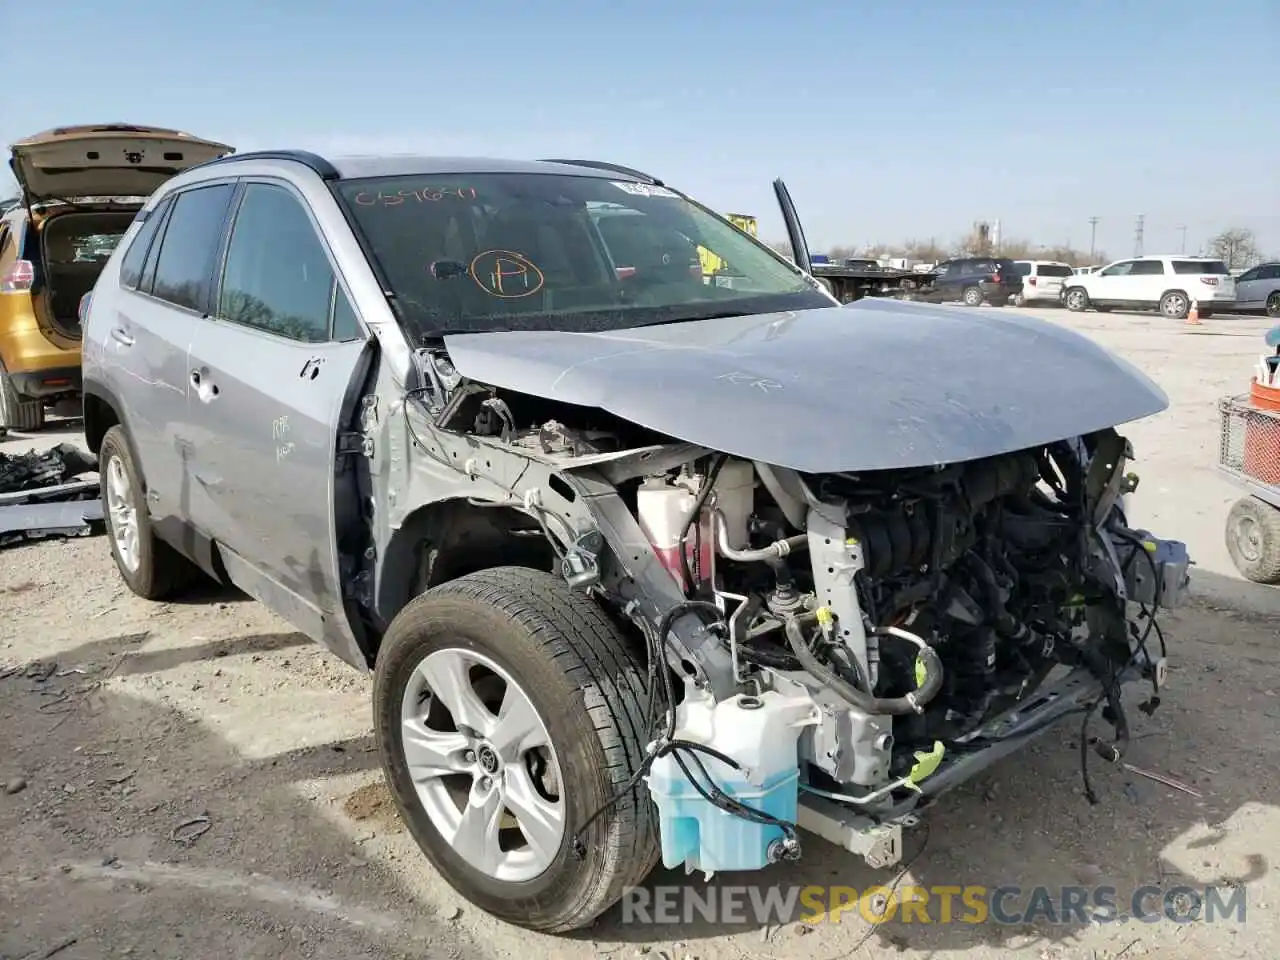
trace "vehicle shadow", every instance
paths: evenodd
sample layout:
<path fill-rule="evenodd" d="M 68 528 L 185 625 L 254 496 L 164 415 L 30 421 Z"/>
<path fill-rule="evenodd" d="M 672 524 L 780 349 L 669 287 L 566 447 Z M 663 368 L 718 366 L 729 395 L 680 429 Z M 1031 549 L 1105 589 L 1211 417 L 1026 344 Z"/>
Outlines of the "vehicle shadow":
<path fill-rule="evenodd" d="M 1234 889 L 1273 902 L 1280 877 L 1272 873 L 1267 844 L 1280 830 L 1280 751 L 1273 745 L 1280 714 L 1280 649 L 1274 628 L 1280 589 L 1264 596 L 1225 589 L 1227 578 L 1197 572 L 1198 595 L 1188 606 L 1160 615 L 1172 667 L 1161 705 L 1150 718 L 1136 708 L 1151 689 L 1133 687 L 1125 700 L 1133 737 L 1124 761 L 1183 783 L 1196 796 L 1089 756 L 1089 776 L 1101 803 L 1090 805 L 1081 784 L 1080 720 L 1076 717 L 946 796 L 923 814 L 924 826 L 906 835 L 903 865 L 880 871 L 807 833 L 801 861 L 754 874 L 718 875 L 708 883 L 676 871 L 656 870 L 637 895 L 606 915 L 589 934 L 599 943 L 633 944 L 683 941 L 695 955 L 709 938 L 729 936 L 749 955 L 799 951 L 819 958 L 849 956 L 864 942 L 936 958 L 973 948 L 1037 950 L 1056 944 L 1116 953 L 1141 938 L 1153 956 L 1163 951 L 1149 941 L 1177 932 L 1181 950 L 1201 941 L 1211 951 L 1231 936 L 1243 948 L 1247 929 L 1235 919 L 1184 926 L 1173 923 L 1109 922 L 1102 903 L 1110 898 L 1116 917 L 1130 917 L 1135 890 L 1222 885 L 1224 903 Z M 883 922 L 870 922 L 854 900 L 876 884 L 894 889 L 895 908 Z M 733 922 L 715 918 L 703 905 L 717 903 L 711 889 L 730 892 Z M 962 899 L 962 890 L 980 887 L 988 909 L 970 909 Z M 1139 912 L 1161 914 L 1162 893 L 1139 900 Z M 903 898 L 927 899 L 924 912 L 902 910 Z M 1095 717 L 1089 735 L 1110 736 L 1111 727 Z M 753 914 L 762 902 L 776 907 L 765 923 Z M 873 920 L 885 900 L 867 899 L 867 912 Z M 1084 909 L 1070 910 L 1073 896 L 1089 897 Z M 804 947 L 784 945 L 796 934 L 807 935 Z M 1184 909 L 1187 897 L 1179 893 L 1171 910 Z M 997 888 L 1010 890 L 992 909 Z"/>
<path fill-rule="evenodd" d="M 121 956 L 181 956 L 197 960 L 259 956 L 345 960 L 357 956 L 447 956 L 480 959 L 490 955 L 416 895 L 306 798 L 303 784 L 362 774 L 378 766 L 372 737 L 363 735 L 246 759 L 195 710 L 174 708 L 138 684 L 139 679 L 207 658 L 248 656 L 308 642 L 295 633 L 262 634 L 175 650 L 142 650 L 146 633 L 101 638 L 49 652 L 55 660 L 31 661 L 0 670 L 0 726 L 6 732 L 0 758 L 0 872 L 0 957 L 54 956 L 66 960 Z"/>

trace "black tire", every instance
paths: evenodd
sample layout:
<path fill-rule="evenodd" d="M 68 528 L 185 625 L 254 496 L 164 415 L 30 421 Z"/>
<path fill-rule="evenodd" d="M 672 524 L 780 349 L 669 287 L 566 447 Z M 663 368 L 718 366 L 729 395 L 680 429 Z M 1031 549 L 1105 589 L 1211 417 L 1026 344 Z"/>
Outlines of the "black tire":
<path fill-rule="evenodd" d="M 1186 319 L 1190 310 L 1190 299 L 1184 291 L 1175 290 L 1164 293 L 1158 304 L 1158 309 L 1161 315 L 1169 319 L 1178 320 Z"/>
<path fill-rule="evenodd" d="M 106 431 L 99 449 L 99 472 L 101 484 L 106 487 L 113 459 L 118 461 L 128 482 L 129 497 L 136 518 L 138 561 L 136 568 L 131 570 L 122 558 L 107 492 L 104 488 L 104 518 L 113 558 L 122 578 L 133 593 L 148 600 L 160 600 L 170 597 L 191 583 L 199 574 L 198 568 L 170 546 L 156 537 L 146 505 L 145 488 L 135 462 L 123 427 L 116 425 Z"/>
<path fill-rule="evenodd" d="M 584 859 L 573 857 L 573 838 L 584 822 L 622 790 L 642 763 L 647 738 L 645 718 L 645 673 L 618 627 L 589 597 L 571 590 L 562 578 L 529 568 L 503 567 L 480 571 L 440 585 L 414 599 L 396 616 L 383 640 L 375 667 L 374 716 L 383 768 L 401 816 L 430 863 L 457 892 L 482 909 L 507 922 L 547 933 L 562 933 L 586 926 L 650 873 L 657 861 L 657 826 L 652 804 L 642 783 L 596 819 L 583 839 Z M 520 882 L 501 881 L 469 865 L 444 838 L 417 797 L 400 742 L 401 702 L 415 669 L 429 654 L 446 649 L 473 650 L 493 661 L 518 680 L 548 732 L 561 766 L 561 795 L 566 805 L 565 834 L 549 868 L 534 878 Z"/>
<path fill-rule="evenodd" d="M 1248 580 L 1262 584 L 1280 584 L 1280 510 L 1250 495 L 1235 502 L 1229 513 L 1226 526 L 1226 546 L 1236 569 Z"/>
<path fill-rule="evenodd" d="M 1269 295 L 1266 302 L 1265 309 L 1267 316 L 1274 318 L 1280 318 L 1280 291 L 1276 291 Z"/>
<path fill-rule="evenodd" d="M 18 395 L 2 362 L 0 362 L 0 427 L 25 432 L 41 429 L 45 423 L 45 411 L 43 402 L 36 400 L 24 400 Z"/>
<path fill-rule="evenodd" d="M 1062 299 L 1063 305 L 1069 310 L 1073 312 L 1083 312 L 1089 308 L 1090 302 L 1087 292 L 1082 287 L 1072 287 L 1064 291 Z"/>
<path fill-rule="evenodd" d="M 976 307 L 981 305 L 984 299 L 981 290 L 975 286 L 970 286 L 963 289 L 961 295 L 961 299 L 964 304 L 971 307 Z"/>

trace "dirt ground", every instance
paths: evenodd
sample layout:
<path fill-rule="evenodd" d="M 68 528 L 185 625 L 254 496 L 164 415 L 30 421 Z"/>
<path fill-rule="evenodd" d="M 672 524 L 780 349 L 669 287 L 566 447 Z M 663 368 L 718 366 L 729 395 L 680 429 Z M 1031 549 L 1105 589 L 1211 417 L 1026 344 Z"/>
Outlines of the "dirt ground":
<path fill-rule="evenodd" d="M 1161 708 L 1150 719 L 1136 712 L 1131 763 L 1178 778 L 1202 794 L 1199 798 L 1096 762 L 1091 772 L 1103 803 L 1090 807 L 1080 789 L 1077 724 L 1068 724 L 942 801 L 907 842 L 912 862 L 903 884 L 1041 885 L 1108 884 L 1125 893 L 1143 883 L 1244 886 L 1247 922 L 929 925 L 896 921 L 873 927 L 850 911 L 838 923 L 718 926 L 701 922 L 664 926 L 627 924 L 616 909 L 579 937 L 553 940 L 503 926 L 457 898 L 427 866 L 390 810 L 370 733 L 369 682 L 301 637 L 260 606 L 233 593 L 211 592 L 182 603 L 148 604 L 124 591 L 102 537 L 33 544 L 0 552 L 0 958 L 351 958 L 356 957 L 561 958 L 649 956 L 655 958 L 996 958 L 1273 957 L 1280 932 L 1280 883 L 1269 862 L 1280 853 L 1280 591 L 1245 584 L 1232 571 L 1223 544 L 1223 520 L 1236 492 L 1215 475 L 1217 396 L 1243 389 L 1262 346 L 1263 319 L 1215 318 L 1197 329 L 1150 316 L 1045 314 L 1087 332 L 1149 372 L 1171 395 L 1172 409 L 1129 430 L 1139 456 L 1135 522 L 1187 541 L 1196 560 L 1194 604 L 1165 619 L 1173 668 Z M 865 885 L 894 880 L 813 838 L 798 864 L 712 883 Z M 75 437 L 75 423 L 3 444 L 8 453 Z M 658 871 L 651 883 L 701 883 Z"/>

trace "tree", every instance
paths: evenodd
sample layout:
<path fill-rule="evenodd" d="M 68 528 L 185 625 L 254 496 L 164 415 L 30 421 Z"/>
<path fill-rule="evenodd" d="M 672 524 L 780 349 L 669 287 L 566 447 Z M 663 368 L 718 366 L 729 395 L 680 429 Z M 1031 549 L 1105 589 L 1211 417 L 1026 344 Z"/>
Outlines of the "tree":
<path fill-rule="evenodd" d="M 1210 240 L 1209 250 L 1212 255 L 1224 261 L 1229 269 L 1251 266 L 1260 260 L 1254 232 L 1246 228 L 1235 227 L 1225 230 Z"/>

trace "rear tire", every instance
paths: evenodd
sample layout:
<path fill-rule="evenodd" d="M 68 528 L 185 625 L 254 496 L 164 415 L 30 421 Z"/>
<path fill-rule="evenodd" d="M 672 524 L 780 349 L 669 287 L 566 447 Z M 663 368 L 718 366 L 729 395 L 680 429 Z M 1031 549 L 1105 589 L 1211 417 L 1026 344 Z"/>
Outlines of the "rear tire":
<path fill-rule="evenodd" d="M 1265 309 L 1267 316 L 1274 318 L 1280 318 L 1280 290 L 1270 294 L 1267 300 Z"/>
<path fill-rule="evenodd" d="M 172 595 L 195 579 L 199 571 L 191 562 L 155 535 L 146 505 L 145 489 L 135 463 L 123 428 L 116 424 L 105 433 L 99 449 L 99 475 L 103 493 L 104 519 L 113 557 L 123 580 L 133 593 L 148 600 L 160 600 Z"/>
<path fill-rule="evenodd" d="M 2 363 L 0 363 L 0 427 L 25 432 L 39 430 L 45 425 L 45 412 L 43 402 L 38 400 L 22 400 L 17 393 L 9 376 Z"/>
<path fill-rule="evenodd" d="M 1280 582 L 1280 510 L 1250 495 L 1239 500 L 1230 509 L 1226 527 L 1226 545 L 1234 565 L 1245 578 L 1253 582 L 1272 585 Z"/>
<path fill-rule="evenodd" d="M 974 285 L 963 289 L 961 297 L 963 303 L 968 306 L 975 307 L 980 306 L 983 301 L 983 295 L 980 289 Z"/>
<path fill-rule="evenodd" d="M 561 933 L 585 927 L 649 874 L 657 861 L 657 829 L 653 808 L 643 788 L 629 791 L 597 818 L 583 838 L 584 859 L 573 856 L 573 839 L 585 821 L 623 789 L 643 761 L 646 742 L 645 673 L 621 631 L 592 600 L 553 575 L 519 566 L 483 570 L 437 586 L 413 600 L 394 618 L 379 650 L 375 671 L 374 718 L 383 769 L 401 816 L 429 862 L 460 895 L 501 920 L 543 932 Z M 519 737 L 520 748 L 499 733 L 497 714 L 512 701 L 513 686 L 533 715 L 536 736 Z M 520 750 L 545 751 L 539 774 L 540 813 L 530 816 L 529 787 L 516 788 L 530 776 Z M 462 828 L 468 810 L 494 803 L 480 837 Z M 535 847 L 538 824 L 559 823 L 559 841 L 549 834 Z M 486 697 L 478 687 L 487 681 L 504 686 Z M 504 833 L 508 844 L 500 856 L 489 852 Z M 521 840 L 530 856 L 517 868 Z M 556 788 L 542 794 L 549 773 Z M 446 780 L 455 792 L 441 792 Z"/>

